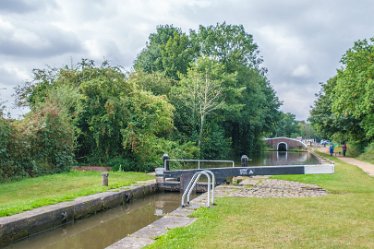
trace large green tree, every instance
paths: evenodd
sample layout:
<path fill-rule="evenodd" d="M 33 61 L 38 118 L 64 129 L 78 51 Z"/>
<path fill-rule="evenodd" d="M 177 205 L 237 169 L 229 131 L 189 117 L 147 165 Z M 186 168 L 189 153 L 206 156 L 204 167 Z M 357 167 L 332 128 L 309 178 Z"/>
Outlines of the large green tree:
<path fill-rule="evenodd" d="M 203 143 L 203 138 L 212 135 L 206 131 L 207 123 L 219 119 L 218 111 L 228 108 L 225 102 L 225 97 L 224 93 L 226 85 L 235 80 L 235 75 L 227 73 L 223 65 L 216 61 L 208 58 L 199 58 L 196 63 L 193 64 L 186 75 L 182 77 L 178 85 L 174 86 L 171 96 L 172 102 L 177 108 L 177 112 L 185 116 L 190 116 L 190 118 L 179 120 L 180 125 L 186 130 L 191 138 L 196 137 L 197 144 L 200 151 L 205 151 L 202 146 L 209 146 Z"/>
<path fill-rule="evenodd" d="M 360 126 L 364 132 L 366 140 L 374 140 L 374 57 L 374 37 L 369 40 L 365 40 L 357 41 L 352 48 L 345 53 L 341 61 L 344 66 L 342 70 L 338 70 L 337 81 L 332 109 L 333 113 L 338 113 L 347 118 L 351 117 L 360 121 Z"/>
<path fill-rule="evenodd" d="M 198 31 L 191 33 L 193 44 L 198 48 L 199 54 L 213 58 L 224 65 L 227 73 L 234 73 L 236 77 L 235 81 L 228 82 L 225 86 L 224 90 L 224 94 L 227 106 L 226 111 L 222 112 L 223 120 L 222 124 L 232 143 L 232 154 L 235 156 L 242 154 L 252 153 L 259 147 L 261 138 L 266 132 L 272 131 L 274 124 L 279 117 L 278 110 L 280 103 L 265 76 L 266 69 L 261 67 L 262 58 L 259 55 L 259 51 L 251 35 L 247 33 L 242 25 L 230 25 L 224 23 L 209 27 L 200 26 Z"/>
<path fill-rule="evenodd" d="M 150 36 L 146 46 L 136 59 L 134 65 L 135 69 L 140 69 L 146 72 L 164 72 L 165 75 L 173 79 L 179 79 L 179 73 L 185 74 L 187 72 L 188 64 L 194 59 L 194 54 L 189 37 L 178 28 L 174 27 L 171 25 L 161 25 L 157 27 L 156 33 L 152 33 Z"/>
<path fill-rule="evenodd" d="M 211 116 L 211 123 L 209 129 L 212 135 L 217 128 L 216 135 L 221 134 L 225 139 L 231 146 L 229 150 L 233 156 L 250 153 L 259 147 L 261 138 L 264 134 L 271 133 L 274 129 L 277 121 L 280 117 L 279 110 L 280 103 L 269 83 L 265 75 L 266 71 L 261 65 L 262 61 L 257 46 L 254 42 L 252 36 L 245 31 L 243 25 L 231 25 L 223 23 L 206 27 L 201 25 L 197 31 L 191 30 L 188 37 L 189 45 L 182 51 L 187 52 L 190 56 L 184 58 L 184 62 L 179 64 L 184 66 L 186 70 L 179 70 L 177 74 L 183 84 L 177 84 L 173 89 L 180 87 L 181 100 L 186 89 L 190 89 L 190 95 L 197 96 L 194 92 L 194 87 L 197 80 L 192 80 L 193 77 L 203 79 L 199 81 L 204 82 L 204 77 L 191 76 L 193 71 L 187 69 L 196 67 L 196 63 L 202 58 L 206 58 L 219 64 L 223 75 L 230 75 L 231 79 L 222 81 L 216 91 L 225 104 L 220 107 L 220 112 Z M 151 62 L 152 71 L 158 71 L 170 76 L 168 70 L 161 66 L 154 66 L 161 61 L 171 61 L 176 54 L 184 55 L 181 51 L 182 47 L 175 48 L 165 46 L 166 42 L 174 38 L 174 33 L 183 34 L 180 30 L 169 26 L 163 26 L 157 28 L 157 33 L 151 35 L 146 47 L 136 59 L 136 70 L 150 71 L 148 64 L 143 61 Z M 181 110 L 178 106 L 183 106 L 183 101 L 173 101 L 177 109 L 174 121 L 180 137 L 184 139 L 190 137 L 200 144 L 205 121 L 205 115 L 200 116 L 199 123 L 194 122 L 185 111 Z M 207 154 L 213 155 L 203 148 L 205 152 L 201 155 L 205 158 Z M 200 130 L 195 134 L 191 134 L 191 130 Z M 170 99 L 175 98 L 169 94 Z M 209 137 L 207 133 L 203 137 Z M 193 117 L 195 112 L 191 111 Z M 196 92 L 203 92 L 203 89 Z M 159 51 L 169 51 L 163 53 Z"/>
<path fill-rule="evenodd" d="M 322 87 L 321 92 L 316 96 L 318 97 L 311 111 L 310 120 L 316 131 L 320 133 L 322 137 L 328 138 L 332 138 L 339 141 L 350 141 L 365 145 L 373 141 L 374 135 L 374 64 L 374 37 L 369 40 L 361 40 L 356 42 L 353 47 L 344 54 L 341 60 L 342 68 L 338 70 L 336 76 L 328 80 Z"/>

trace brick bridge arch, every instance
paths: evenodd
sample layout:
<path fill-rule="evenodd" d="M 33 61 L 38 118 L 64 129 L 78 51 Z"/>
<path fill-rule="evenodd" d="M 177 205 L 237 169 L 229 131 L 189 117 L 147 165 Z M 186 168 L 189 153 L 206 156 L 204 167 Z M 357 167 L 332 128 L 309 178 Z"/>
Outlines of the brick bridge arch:
<path fill-rule="evenodd" d="M 287 151 L 291 149 L 306 149 L 307 147 L 304 143 L 299 140 L 286 137 L 276 137 L 274 138 L 265 138 L 265 143 L 270 146 L 275 150 L 283 151 Z"/>

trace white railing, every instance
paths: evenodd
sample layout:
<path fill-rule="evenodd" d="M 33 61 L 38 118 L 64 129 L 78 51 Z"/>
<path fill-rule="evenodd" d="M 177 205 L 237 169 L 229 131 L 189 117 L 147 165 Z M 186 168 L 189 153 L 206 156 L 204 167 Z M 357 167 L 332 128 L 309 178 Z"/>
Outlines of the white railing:
<path fill-rule="evenodd" d="M 197 169 L 201 169 L 201 164 L 204 163 L 226 163 L 231 165 L 231 167 L 235 167 L 235 162 L 232 160 L 214 160 L 196 159 L 166 159 L 166 161 L 171 162 L 189 162 L 191 163 L 196 162 L 197 164 Z M 214 168 L 213 166 L 212 168 Z"/>
<path fill-rule="evenodd" d="M 196 172 L 192 177 L 183 194 L 181 202 L 181 206 L 184 207 L 186 206 L 185 202 L 185 198 L 188 206 L 190 202 L 190 197 L 192 192 L 201 176 L 204 175 L 206 176 L 208 180 L 207 201 L 206 206 L 210 208 L 210 204 L 214 205 L 214 193 L 216 181 L 215 180 L 215 176 L 213 172 L 209 170 L 205 170 L 197 172 Z"/>

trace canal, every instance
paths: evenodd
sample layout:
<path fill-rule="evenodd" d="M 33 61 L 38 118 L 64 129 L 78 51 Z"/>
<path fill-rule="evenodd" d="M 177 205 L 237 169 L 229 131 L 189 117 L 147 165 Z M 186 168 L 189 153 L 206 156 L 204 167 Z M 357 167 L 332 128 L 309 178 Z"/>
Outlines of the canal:
<path fill-rule="evenodd" d="M 309 165 L 320 164 L 318 158 L 313 154 L 307 151 L 264 151 L 252 157 L 250 157 L 250 161 L 248 163 L 249 166 L 265 166 L 288 165 Z M 196 160 L 192 162 L 191 161 L 180 159 L 182 160 L 170 161 L 170 168 L 173 170 L 185 169 L 208 168 L 212 168 L 233 167 L 232 161 L 209 160 L 197 162 Z M 237 167 L 241 166 L 240 158 L 236 158 L 234 165 Z"/>
<path fill-rule="evenodd" d="M 111 209 L 72 223 L 64 225 L 51 231 L 42 233 L 36 236 L 22 240 L 5 248 L 9 249 L 63 249 L 67 248 L 72 249 L 102 249 L 112 244 L 130 234 L 144 227 L 180 206 L 181 195 L 178 193 L 157 193 L 144 198 L 135 200 L 128 204 Z M 319 164 L 318 158 L 312 154 L 308 152 L 272 151 L 266 151 L 252 158 L 249 163 L 250 166 L 292 165 L 311 164 Z M 224 164 L 201 163 L 201 168 L 218 167 L 227 167 L 230 165 Z M 196 166 L 188 162 L 184 163 L 179 162 L 175 165 L 178 168 L 196 168 Z M 236 162 L 234 166 L 240 166 L 240 162 Z"/>
<path fill-rule="evenodd" d="M 174 210 L 180 205 L 181 195 L 178 193 L 159 193 L 148 196 L 143 199 L 138 199 L 128 204 L 102 212 L 87 218 L 68 224 L 62 226 L 58 228 L 18 242 L 17 242 L 5 248 L 10 249 L 67 249 L 101 249 L 106 247 L 160 218 L 164 215 Z"/>
<path fill-rule="evenodd" d="M 305 151 L 264 151 L 257 155 L 250 159 L 252 159 L 249 163 L 250 166 L 264 166 L 287 165 L 303 165 L 305 164 L 310 165 L 315 164 L 319 164 L 318 158 L 313 154 L 309 152 Z"/>

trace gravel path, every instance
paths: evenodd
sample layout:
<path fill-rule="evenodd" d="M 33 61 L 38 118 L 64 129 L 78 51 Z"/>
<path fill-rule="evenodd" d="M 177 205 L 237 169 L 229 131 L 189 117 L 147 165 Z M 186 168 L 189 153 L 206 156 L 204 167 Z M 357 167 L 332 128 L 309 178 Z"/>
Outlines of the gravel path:
<path fill-rule="evenodd" d="M 265 177 L 238 177 L 234 178 L 234 182 L 237 181 L 241 182 L 237 185 L 224 185 L 217 187 L 216 192 L 216 196 L 223 197 L 246 197 L 269 198 L 286 198 L 309 197 L 316 197 L 323 196 L 327 194 L 326 190 L 323 189 L 318 186 L 310 184 L 306 184 L 281 180 L 269 179 Z"/>

